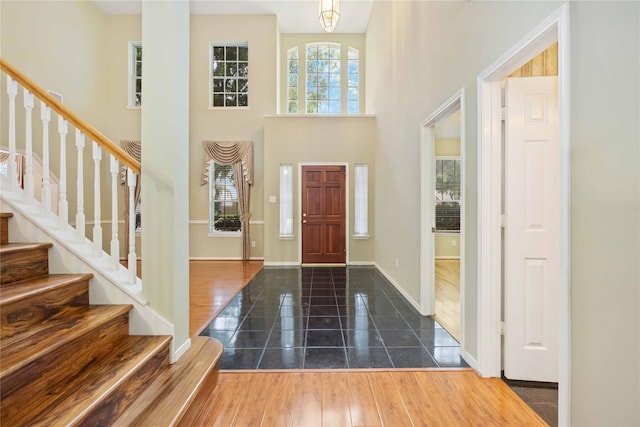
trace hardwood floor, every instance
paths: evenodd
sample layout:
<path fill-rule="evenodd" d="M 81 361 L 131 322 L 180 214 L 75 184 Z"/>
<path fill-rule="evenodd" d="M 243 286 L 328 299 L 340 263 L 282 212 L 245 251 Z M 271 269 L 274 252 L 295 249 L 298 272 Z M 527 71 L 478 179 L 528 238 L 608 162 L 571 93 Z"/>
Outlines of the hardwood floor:
<path fill-rule="evenodd" d="M 257 273 L 262 267 L 263 261 L 192 261 L 190 263 L 190 336 L 199 334 L 224 307 Z"/>
<path fill-rule="evenodd" d="M 218 385 L 210 394 L 194 424 L 200 426 L 333 426 L 424 426 L 428 425 L 447 426 L 543 426 L 547 424 L 498 378 L 482 379 L 473 371 L 349 371 L 297 372 L 293 371 L 267 372 L 220 372 Z"/>
<path fill-rule="evenodd" d="M 436 272 L 435 276 L 436 296 L 436 313 L 435 318 L 459 343 L 461 338 L 460 313 L 460 260 L 438 259 L 435 262 Z"/>

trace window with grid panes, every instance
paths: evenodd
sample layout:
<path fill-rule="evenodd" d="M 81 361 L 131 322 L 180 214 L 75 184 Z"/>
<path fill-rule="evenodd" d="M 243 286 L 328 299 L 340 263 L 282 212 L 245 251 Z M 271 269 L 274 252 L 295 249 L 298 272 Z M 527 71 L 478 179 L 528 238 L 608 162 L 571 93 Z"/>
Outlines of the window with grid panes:
<path fill-rule="evenodd" d="M 299 68 L 298 48 L 293 48 L 288 51 L 287 58 L 288 67 L 287 76 L 287 112 L 290 114 L 294 114 L 298 112 L 298 84 Z"/>
<path fill-rule="evenodd" d="M 461 185 L 461 160 L 458 158 L 436 158 L 435 179 L 435 221 L 436 231 L 460 231 L 460 207 Z"/>
<path fill-rule="evenodd" d="M 212 62 L 211 66 L 212 82 L 211 106 L 216 107 L 248 107 L 248 44 L 226 45 L 212 44 Z"/>
<path fill-rule="evenodd" d="M 142 45 L 139 43 L 131 43 L 130 56 L 130 72 L 131 80 L 130 84 L 129 105 L 131 106 L 141 106 L 142 101 L 141 100 L 142 72 Z"/>
<path fill-rule="evenodd" d="M 348 85 L 347 89 L 348 93 L 347 98 L 347 110 L 348 114 L 359 114 L 359 51 L 353 48 L 349 48 L 348 53 Z"/>
<path fill-rule="evenodd" d="M 210 171 L 209 176 L 209 196 L 210 210 L 209 221 L 210 225 L 209 230 L 210 233 L 231 232 L 241 232 L 241 226 L 238 203 L 238 193 L 231 165 L 224 165 L 217 163 L 212 160 L 209 164 Z"/>
<path fill-rule="evenodd" d="M 305 110 L 307 114 L 341 114 L 341 67 L 340 44 L 328 43 L 325 44 L 308 44 L 306 47 L 306 108 Z"/>

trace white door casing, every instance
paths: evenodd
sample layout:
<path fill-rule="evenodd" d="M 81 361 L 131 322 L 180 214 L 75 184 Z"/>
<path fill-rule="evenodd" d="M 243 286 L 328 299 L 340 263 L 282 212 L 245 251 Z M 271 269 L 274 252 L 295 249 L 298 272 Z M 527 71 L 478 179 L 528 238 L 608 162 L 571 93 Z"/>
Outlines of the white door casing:
<path fill-rule="evenodd" d="M 559 263 L 560 240 L 559 233 L 559 173 L 557 77 L 507 78 L 506 90 L 505 155 L 505 214 L 506 218 L 505 239 L 505 316 L 504 369 L 506 377 L 511 379 L 558 382 L 559 280 L 560 276 Z"/>

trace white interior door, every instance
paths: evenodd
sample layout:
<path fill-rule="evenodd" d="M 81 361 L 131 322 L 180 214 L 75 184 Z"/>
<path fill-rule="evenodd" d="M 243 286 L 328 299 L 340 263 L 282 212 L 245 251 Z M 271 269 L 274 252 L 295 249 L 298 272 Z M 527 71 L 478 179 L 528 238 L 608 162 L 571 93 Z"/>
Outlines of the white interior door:
<path fill-rule="evenodd" d="M 559 282 L 559 178 L 557 77 L 507 78 L 506 90 L 505 153 L 505 212 L 506 218 L 505 241 L 505 296 L 504 374 L 511 379 L 556 382 L 558 378 Z"/>

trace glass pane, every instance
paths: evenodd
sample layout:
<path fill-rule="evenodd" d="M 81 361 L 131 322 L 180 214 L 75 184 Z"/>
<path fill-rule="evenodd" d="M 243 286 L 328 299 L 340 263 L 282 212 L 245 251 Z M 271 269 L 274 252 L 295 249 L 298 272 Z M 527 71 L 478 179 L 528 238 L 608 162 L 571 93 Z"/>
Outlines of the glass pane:
<path fill-rule="evenodd" d="M 225 59 L 228 61 L 236 61 L 238 58 L 238 47 L 234 46 L 227 46 L 226 49 L 226 55 Z"/>
<path fill-rule="evenodd" d="M 357 49 L 350 48 L 348 52 L 348 59 L 351 60 L 358 60 L 359 58 L 359 53 Z"/>
<path fill-rule="evenodd" d="M 318 110 L 318 108 L 317 101 L 307 101 L 306 108 L 306 112 L 309 114 L 316 114 Z"/>
<path fill-rule="evenodd" d="M 244 79 L 239 79 L 238 82 L 238 92 L 244 93 L 248 92 L 248 80 Z"/>
<path fill-rule="evenodd" d="M 340 101 L 329 101 L 329 114 L 340 114 L 341 110 L 341 108 Z"/>
<path fill-rule="evenodd" d="M 137 106 L 141 105 L 141 95 L 140 93 L 136 93 L 135 96 L 135 105 Z"/>
<path fill-rule="evenodd" d="M 235 94 L 227 94 L 225 97 L 225 106 L 237 106 L 237 99 Z"/>
<path fill-rule="evenodd" d="M 317 67 L 317 61 L 307 61 L 306 64 L 306 70 L 307 76 L 316 73 Z"/>
<path fill-rule="evenodd" d="M 248 106 L 248 95 L 246 94 L 239 94 L 237 98 L 238 98 L 238 106 L 244 107 Z"/>
<path fill-rule="evenodd" d="M 227 62 L 226 65 L 226 76 L 230 77 L 235 76 L 237 76 L 238 70 L 238 64 L 234 62 Z"/>
<path fill-rule="evenodd" d="M 136 76 L 141 76 L 142 74 L 142 62 L 136 62 Z"/>
<path fill-rule="evenodd" d="M 341 91 L 340 87 L 331 87 L 329 90 L 329 99 L 332 100 L 340 100 L 340 91 Z"/>
<path fill-rule="evenodd" d="M 140 46 L 135 46 L 135 56 L 136 60 L 141 61 L 142 59 L 142 47 Z"/>
<path fill-rule="evenodd" d="M 224 106 L 224 95 L 220 94 L 215 94 L 217 95 L 213 95 L 213 106 L 220 107 Z"/>
<path fill-rule="evenodd" d="M 288 68 L 289 73 L 296 74 L 298 73 L 298 61 L 296 60 L 292 61 L 289 61 Z"/>
<path fill-rule="evenodd" d="M 298 105 L 297 101 L 289 101 L 288 104 L 288 113 L 297 113 L 298 111 Z"/>
<path fill-rule="evenodd" d="M 135 82 L 135 92 L 137 93 L 141 93 L 142 80 L 138 78 Z"/>
<path fill-rule="evenodd" d="M 298 95 L 297 90 L 296 88 L 289 88 L 288 90 L 288 94 L 287 96 L 288 100 L 297 100 Z"/>
<path fill-rule="evenodd" d="M 329 112 L 329 102 L 327 101 L 319 101 L 318 108 L 318 114 L 328 114 Z"/>
<path fill-rule="evenodd" d="M 358 94 L 358 88 L 350 87 L 348 89 L 348 100 L 353 101 L 357 101 L 359 97 Z"/>
<path fill-rule="evenodd" d="M 223 61 L 224 59 L 224 47 L 219 46 L 213 48 L 213 56 L 214 60 Z"/>
<path fill-rule="evenodd" d="M 318 50 L 316 46 L 312 46 L 314 47 L 309 47 L 308 46 L 306 55 L 307 61 L 312 60 L 318 59 Z"/>
<path fill-rule="evenodd" d="M 314 87 L 308 87 L 307 89 L 306 98 L 309 100 L 314 100 L 318 99 L 318 89 Z"/>
<path fill-rule="evenodd" d="M 330 82 L 331 86 L 340 86 L 340 74 L 331 74 L 330 77 Z"/>
<path fill-rule="evenodd" d="M 348 86 L 358 86 L 359 81 L 358 76 L 357 74 L 349 74 L 348 77 Z"/>
<path fill-rule="evenodd" d="M 328 71 L 329 63 L 330 62 L 325 60 L 321 60 L 316 62 L 316 70 L 318 73 L 322 73 Z"/>
<path fill-rule="evenodd" d="M 296 75 L 289 75 L 288 78 L 288 85 L 291 86 L 297 86 L 298 82 L 298 76 Z"/>
<path fill-rule="evenodd" d="M 332 60 L 329 65 L 331 67 L 329 68 L 331 73 L 337 73 L 339 74 L 341 69 L 340 65 L 340 61 Z"/>
<path fill-rule="evenodd" d="M 318 48 L 318 57 L 321 59 L 329 59 L 329 46 L 325 45 L 320 45 Z"/>
<path fill-rule="evenodd" d="M 358 101 L 348 101 L 348 114 L 358 114 L 359 112 L 359 105 Z"/>
<path fill-rule="evenodd" d="M 216 76 L 224 76 L 225 74 L 225 63 L 221 61 L 214 61 L 213 66 L 213 75 Z"/>
<path fill-rule="evenodd" d="M 225 91 L 228 92 L 237 92 L 237 80 L 235 79 L 226 79 L 225 82 Z"/>
<path fill-rule="evenodd" d="M 357 74 L 359 71 L 359 66 L 358 61 L 349 61 L 348 66 L 348 73 L 353 74 Z"/>
<path fill-rule="evenodd" d="M 238 65 L 238 75 L 244 77 L 248 76 L 248 63 L 246 62 L 239 62 Z"/>
<path fill-rule="evenodd" d="M 218 78 L 214 78 L 213 81 L 213 92 L 216 93 L 224 92 L 224 79 Z"/>
<path fill-rule="evenodd" d="M 331 59 L 335 59 L 339 60 L 340 58 L 340 48 L 338 47 L 330 47 L 329 50 L 329 58 Z"/>
<path fill-rule="evenodd" d="M 241 61 L 248 61 L 248 47 L 244 46 L 238 48 L 238 59 Z"/>

